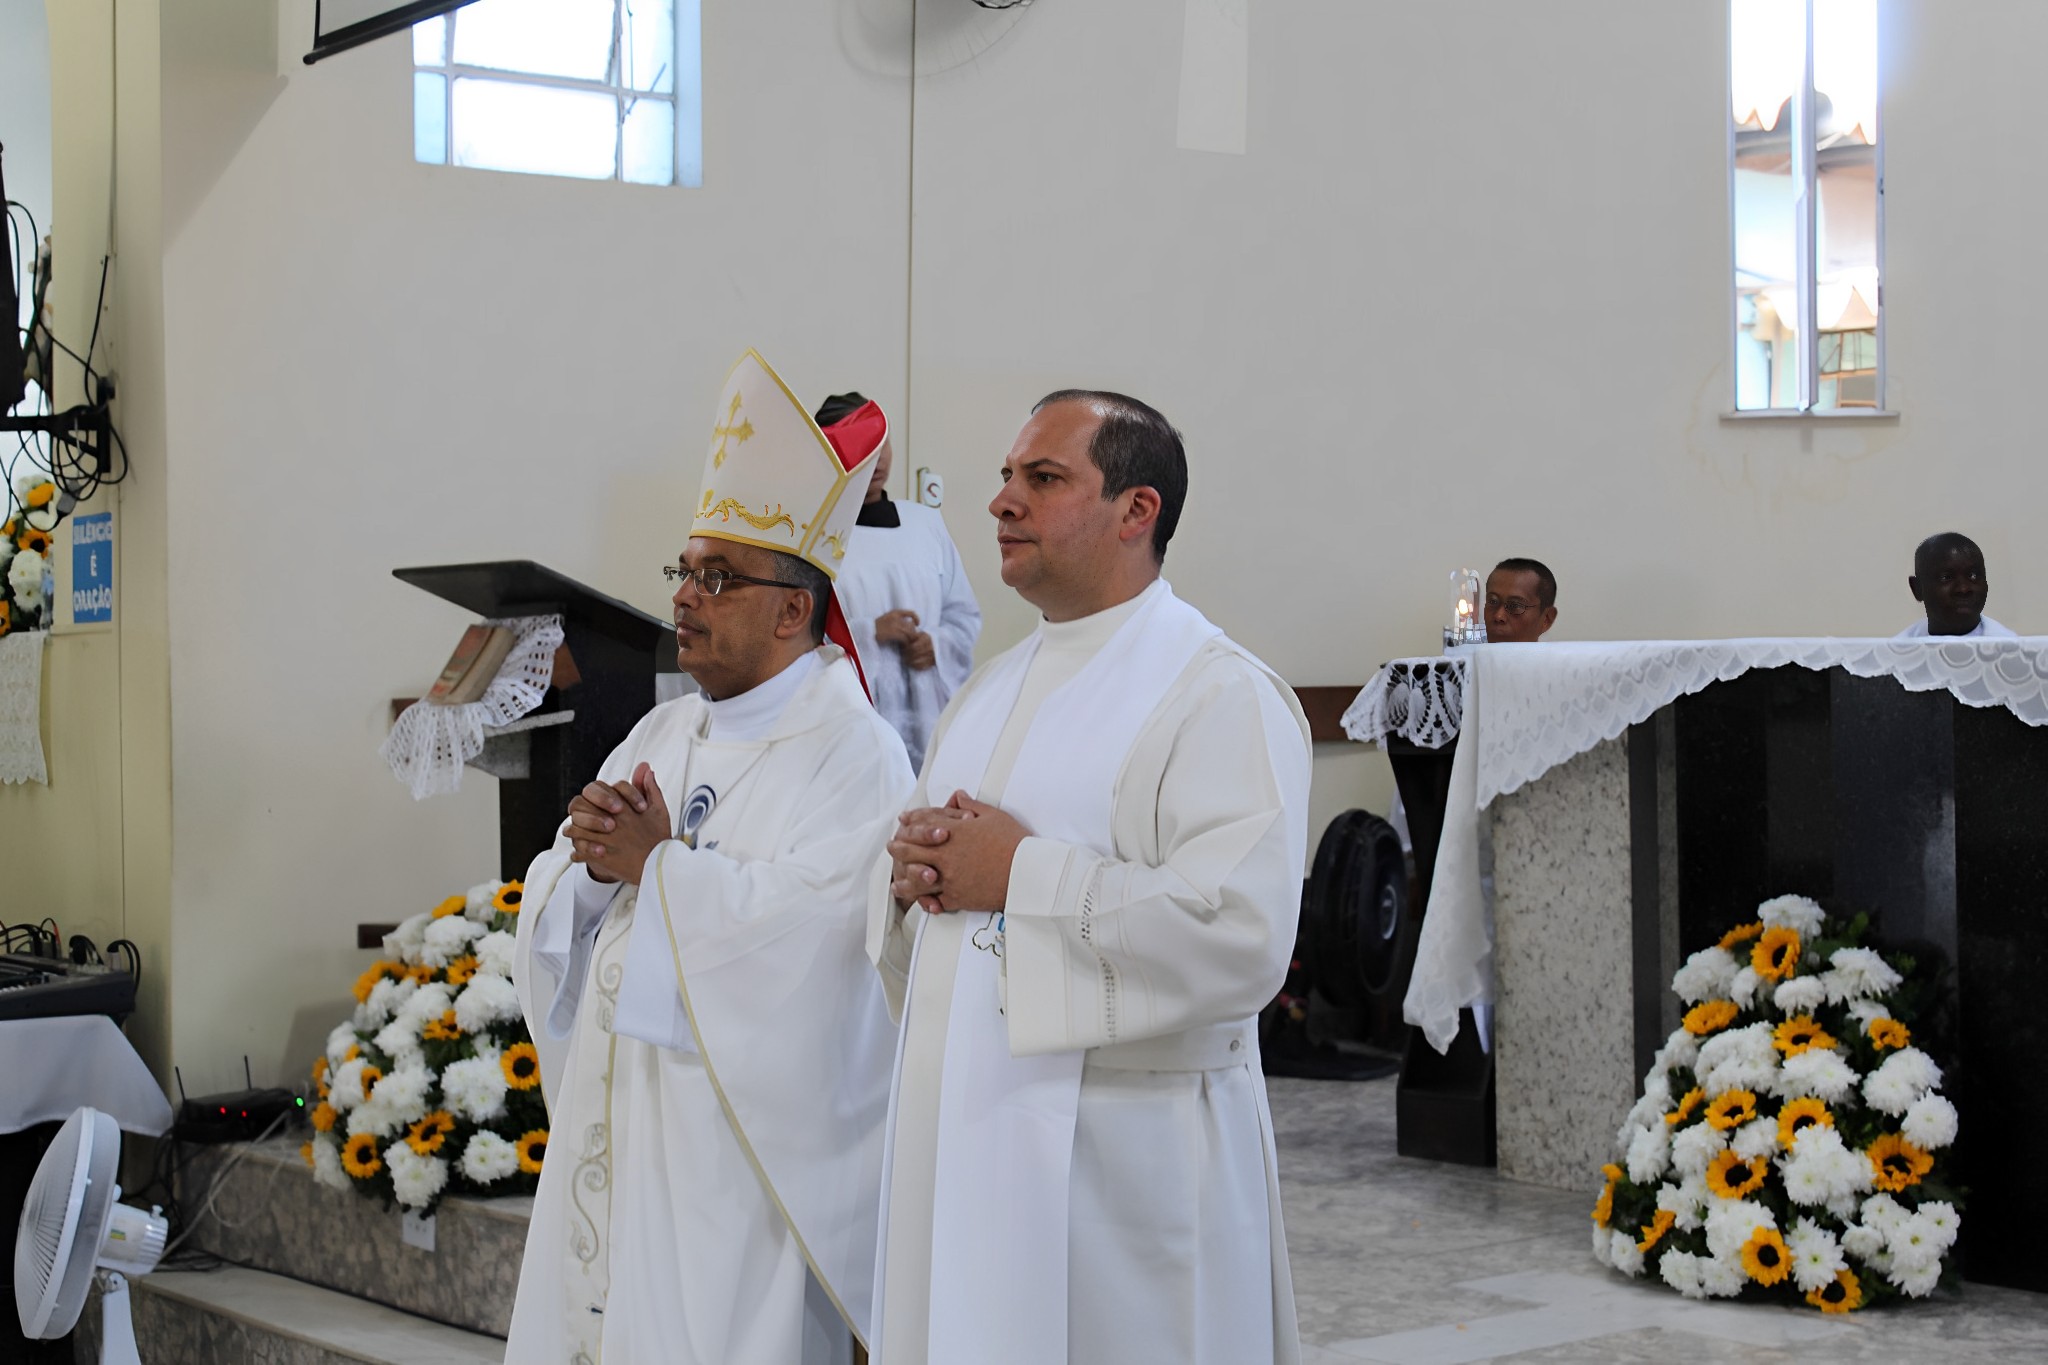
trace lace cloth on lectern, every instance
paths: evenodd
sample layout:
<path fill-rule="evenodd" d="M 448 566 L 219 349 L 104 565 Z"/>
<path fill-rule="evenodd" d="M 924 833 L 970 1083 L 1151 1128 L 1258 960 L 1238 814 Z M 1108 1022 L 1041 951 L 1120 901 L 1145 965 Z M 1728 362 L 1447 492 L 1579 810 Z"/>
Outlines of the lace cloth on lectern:
<path fill-rule="evenodd" d="M 40 734 L 40 690 L 43 650 L 48 631 L 23 631 L 0 637 L 0 783 L 47 782 L 47 770 Z"/>
<path fill-rule="evenodd" d="M 1466 661 L 1462 658 L 1421 657 L 1391 661 L 1378 670 L 1343 715 L 1341 725 L 1352 740 L 1379 745 L 1390 733 L 1424 748 L 1439 749 L 1456 739 L 1462 722 Z"/>
<path fill-rule="evenodd" d="M 474 703 L 442 705 L 420 700 L 400 714 L 379 751 L 399 780 L 407 785 L 415 800 L 459 789 L 463 766 L 483 751 L 486 727 L 507 725 L 537 708 L 551 683 L 554 654 L 565 639 L 560 615 L 489 620 L 484 624 L 507 627 L 519 637 L 482 698 Z"/>

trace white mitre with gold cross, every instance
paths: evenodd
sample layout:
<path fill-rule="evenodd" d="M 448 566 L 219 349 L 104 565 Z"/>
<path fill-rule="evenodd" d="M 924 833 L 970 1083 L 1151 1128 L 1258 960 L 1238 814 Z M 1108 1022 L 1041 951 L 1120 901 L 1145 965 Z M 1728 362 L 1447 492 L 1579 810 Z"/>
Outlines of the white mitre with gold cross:
<path fill-rule="evenodd" d="M 757 352 L 749 348 L 729 372 L 720 395 L 691 536 L 715 538 L 763 547 L 800 557 L 835 579 L 867 488 L 868 476 L 886 430 L 842 434 L 830 441 L 779 376 Z"/>

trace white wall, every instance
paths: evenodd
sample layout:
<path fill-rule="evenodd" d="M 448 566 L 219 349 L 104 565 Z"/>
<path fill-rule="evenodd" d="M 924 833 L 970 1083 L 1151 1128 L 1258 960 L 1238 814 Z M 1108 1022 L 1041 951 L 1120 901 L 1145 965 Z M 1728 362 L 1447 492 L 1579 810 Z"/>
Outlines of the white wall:
<path fill-rule="evenodd" d="M 393 697 L 419 695 L 468 620 L 461 612 L 389 577 L 398 566 L 531 557 L 659 614 L 668 610 L 659 568 L 681 548 L 721 378 L 744 346 L 757 346 L 803 394 L 857 386 L 898 408 L 903 390 L 908 83 L 868 72 L 842 55 L 826 0 L 776 6 L 705 6 L 705 189 L 685 190 L 587 183 L 419 166 L 411 157 L 409 53 L 402 37 L 311 67 L 280 67 L 248 4 L 165 7 L 166 310 L 169 359 L 178 992 L 234 1006 L 179 1014 L 174 1042 L 188 1084 L 225 1082 L 242 1052 L 296 1075 L 278 1027 L 308 1001 L 331 1016 L 360 965 L 353 925 L 401 918 L 493 872 L 497 856 L 494 781 L 471 773 L 460 794 L 415 804 L 376 756 Z"/>
<path fill-rule="evenodd" d="M 5 179 L 6 197 L 30 209 L 41 232 L 49 232 L 52 200 L 51 165 L 51 83 L 49 29 L 43 0 L 0 0 L 0 144 L 5 150 L 0 170 Z M 23 287 L 21 318 L 25 324 L 30 312 L 26 281 L 18 281 Z M 12 272 L 13 261 L 0 261 L 0 268 Z M 32 245 L 24 252 L 32 259 Z"/>

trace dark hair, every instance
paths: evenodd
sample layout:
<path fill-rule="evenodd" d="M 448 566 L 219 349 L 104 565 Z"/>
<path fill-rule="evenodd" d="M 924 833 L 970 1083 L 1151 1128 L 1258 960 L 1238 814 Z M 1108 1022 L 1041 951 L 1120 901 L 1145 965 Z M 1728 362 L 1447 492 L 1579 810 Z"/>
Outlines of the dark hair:
<path fill-rule="evenodd" d="M 1538 591 L 1540 607 L 1547 609 L 1555 605 L 1557 589 L 1556 579 L 1551 570 L 1541 562 L 1531 558 L 1521 557 L 1512 557 L 1501 560 L 1495 567 L 1495 571 L 1526 572 L 1535 574 L 1540 582 Z"/>
<path fill-rule="evenodd" d="M 1096 407 L 1102 418 L 1090 441 L 1089 454 L 1103 476 L 1103 495 L 1106 500 L 1134 487 L 1152 488 L 1161 500 L 1152 543 L 1155 559 L 1161 562 L 1180 518 L 1187 493 L 1188 474 L 1182 437 L 1159 411 L 1138 400 L 1115 392 L 1065 388 L 1047 395 L 1032 407 L 1033 414 L 1057 402 L 1081 402 Z"/>
<path fill-rule="evenodd" d="M 774 577 L 786 583 L 790 583 L 810 592 L 814 603 L 809 630 L 814 644 L 823 643 L 832 589 L 831 580 L 823 571 L 804 559 L 781 551 L 771 551 Z"/>
<path fill-rule="evenodd" d="M 815 421 L 821 429 L 832 425 L 864 407 L 870 401 L 857 391 L 830 395 L 815 412 Z"/>
<path fill-rule="evenodd" d="M 1949 531 L 1933 535 L 1922 541 L 1916 548 L 1914 559 L 1914 575 L 1918 577 L 1931 569 L 1936 558 L 1960 550 L 1975 552 L 1981 561 L 1983 557 L 1980 547 L 1969 537 L 1959 532 Z"/>

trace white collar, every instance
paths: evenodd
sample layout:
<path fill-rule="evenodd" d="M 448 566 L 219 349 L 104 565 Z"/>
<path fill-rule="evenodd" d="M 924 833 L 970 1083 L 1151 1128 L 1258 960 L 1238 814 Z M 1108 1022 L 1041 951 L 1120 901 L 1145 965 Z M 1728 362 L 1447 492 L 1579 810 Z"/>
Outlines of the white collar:
<path fill-rule="evenodd" d="M 1167 590 L 1164 578 L 1156 579 L 1141 593 L 1121 603 L 1084 617 L 1058 623 L 1042 619 L 1040 623 L 1041 649 L 1057 653 L 1082 653 L 1091 655 L 1104 646 L 1147 600 Z"/>
<path fill-rule="evenodd" d="M 819 662 L 817 650 L 810 650 L 775 675 L 745 692 L 723 700 L 706 699 L 706 739 L 722 742 L 751 742 L 765 738 L 774 728 L 794 695 L 816 670 Z"/>

